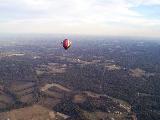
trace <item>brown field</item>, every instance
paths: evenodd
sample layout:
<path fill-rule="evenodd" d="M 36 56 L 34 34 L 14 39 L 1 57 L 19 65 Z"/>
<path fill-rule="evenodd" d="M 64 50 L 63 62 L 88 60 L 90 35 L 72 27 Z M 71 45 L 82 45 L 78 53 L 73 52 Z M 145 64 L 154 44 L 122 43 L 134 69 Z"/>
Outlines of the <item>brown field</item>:
<path fill-rule="evenodd" d="M 54 98 L 48 97 L 44 99 L 39 102 L 39 104 L 40 104 L 46 107 L 51 109 L 59 103 L 61 102 L 61 99 Z"/>
<path fill-rule="evenodd" d="M 34 95 L 32 94 L 27 94 L 29 95 L 22 96 L 20 99 L 20 101 L 25 103 L 29 103 L 34 101 Z"/>
<path fill-rule="evenodd" d="M 33 82 L 12 82 L 10 89 L 10 91 L 18 97 L 19 101 L 26 103 L 30 103 L 34 101 L 34 94 L 33 93 L 35 89 L 35 83 Z"/>
<path fill-rule="evenodd" d="M 28 88 L 32 87 L 36 84 L 33 82 L 14 82 L 16 83 L 12 83 L 10 88 L 11 90 L 16 92 L 21 91 Z"/>
<path fill-rule="evenodd" d="M 43 92 L 49 89 L 50 88 L 51 88 L 55 87 L 59 89 L 67 92 L 71 92 L 71 90 L 59 84 L 53 83 L 51 84 L 47 84 L 41 88 L 41 92 L 42 90 Z"/>
<path fill-rule="evenodd" d="M 73 98 L 73 102 L 76 103 L 82 103 L 86 101 L 86 96 L 82 95 L 75 95 Z"/>
<path fill-rule="evenodd" d="M 98 97 L 103 96 L 105 95 L 95 93 L 93 92 L 88 91 L 84 91 L 85 94 L 87 94 L 87 96 L 95 98 L 100 98 Z"/>
<path fill-rule="evenodd" d="M 47 107 L 48 108 L 52 108 L 63 100 L 64 96 L 67 95 L 69 96 L 71 91 L 71 90 L 59 84 L 54 83 L 50 84 L 46 84 L 43 86 L 42 86 L 40 90 L 45 94 L 45 98 L 44 98 L 38 103 L 41 104 Z"/>
<path fill-rule="evenodd" d="M 12 97 L 4 93 L 2 94 L 0 94 L 0 101 L 4 101 L 6 103 L 12 103 L 13 101 Z"/>
<path fill-rule="evenodd" d="M 34 88 L 30 88 L 26 89 L 15 93 L 19 96 L 23 96 L 27 94 L 30 94 L 34 92 Z"/>
<path fill-rule="evenodd" d="M 51 91 L 63 93 L 67 93 L 67 92 L 63 90 L 56 87 L 53 87 L 53 86 L 49 88 L 48 91 Z"/>
<path fill-rule="evenodd" d="M 147 73 L 143 70 L 139 68 L 135 68 L 137 69 L 131 69 L 130 71 L 130 75 L 134 77 L 140 77 L 145 76 L 145 73 Z"/>
<path fill-rule="evenodd" d="M 62 98 L 63 97 L 62 94 L 57 93 L 59 92 L 48 91 L 49 90 L 45 91 L 45 94 L 49 97 L 58 98 Z"/>
<path fill-rule="evenodd" d="M 54 98 L 61 99 L 65 96 L 69 96 L 71 92 L 71 90 L 61 85 L 54 83 L 50 84 L 47 84 L 42 87 L 41 88 L 40 90 L 46 95 L 49 97 Z"/>
<path fill-rule="evenodd" d="M 57 113 L 46 108 L 39 105 L 32 105 L 34 106 L 19 109 L 13 110 L 9 112 L 4 113 L 0 113 L 0 120 L 9 120 L 7 119 L 12 120 L 56 120 L 58 118 L 69 118 L 67 117 L 66 116 L 66 115 Z"/>

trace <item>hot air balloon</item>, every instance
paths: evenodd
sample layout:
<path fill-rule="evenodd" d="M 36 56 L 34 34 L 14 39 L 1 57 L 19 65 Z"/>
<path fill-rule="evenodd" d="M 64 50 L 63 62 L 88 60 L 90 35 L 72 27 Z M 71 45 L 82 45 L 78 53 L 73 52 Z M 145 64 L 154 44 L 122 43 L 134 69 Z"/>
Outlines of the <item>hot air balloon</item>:
<path fill-rule="evenodd" d="M 68 39 L 64 39 L 64 41 L 62 43 L 65 50 L 67 50 L 71 45 L 71 41 Z"/>

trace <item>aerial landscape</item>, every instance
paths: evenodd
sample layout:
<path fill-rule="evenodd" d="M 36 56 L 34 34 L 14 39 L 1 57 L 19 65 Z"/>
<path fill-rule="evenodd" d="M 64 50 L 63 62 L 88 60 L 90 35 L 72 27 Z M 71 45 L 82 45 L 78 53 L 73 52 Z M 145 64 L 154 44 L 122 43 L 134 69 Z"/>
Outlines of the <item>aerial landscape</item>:
<path fill-rule="evenodd" d="M 0 0 L 0 120 L 160 120 L 160 0 Z"/>
<path fill-rule="evenodd" d="M 149 119 L 160 119 L 160 94 L 159 90 L 160 82 L 159 80 L 160 76 L 160 58 L 159 54 L 160 50 L 160 42 L 156 40 L 152 41 L 148 40 L 126 40 L 130 38 L 113 38 L 82 36 L 72 36 L 73 41 L 72 42 L 74 45 L 67 51 L 63 49 L 60 44 L 60 37 L 55 37 L 55 35 L 48 37 L 48 35 L 41 36 L 42 40 L 36 36 L 30 37 L 27 41 L 21 40 L 27 37 L 23 35 L 22 37 L 12 36 L 12 37 L 17 39 L 14 42 L 10 41 L 2 41 L 0 48 L 1 53 L 0 58 L 0 120 L 20 120 L 22 119 L 27 120 L 31 119 L 36 120 L 52 120 L 56 119 L 61 120 L 67 119 L 80 120 L 86 119 L 87 120 L 98 120 L 102 119 L 107 120 L 126 120 Z M 37 39 L 41 42 L 36 43 Z"/>

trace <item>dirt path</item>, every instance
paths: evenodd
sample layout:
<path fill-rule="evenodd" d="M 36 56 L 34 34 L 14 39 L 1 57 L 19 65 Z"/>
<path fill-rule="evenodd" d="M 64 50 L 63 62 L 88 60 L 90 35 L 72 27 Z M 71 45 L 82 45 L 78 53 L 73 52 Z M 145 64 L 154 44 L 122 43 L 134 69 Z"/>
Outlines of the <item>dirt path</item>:
<path fill-rule="evenodd" d="M 41 88 L 41 91 L 45 92 L 46 91 L 50 88 L 52 87 L 56 87 L 67 92 L 71 92 L 71 90 L 61 85 L 54 83 L 50 84 L 47 84 Z"/>

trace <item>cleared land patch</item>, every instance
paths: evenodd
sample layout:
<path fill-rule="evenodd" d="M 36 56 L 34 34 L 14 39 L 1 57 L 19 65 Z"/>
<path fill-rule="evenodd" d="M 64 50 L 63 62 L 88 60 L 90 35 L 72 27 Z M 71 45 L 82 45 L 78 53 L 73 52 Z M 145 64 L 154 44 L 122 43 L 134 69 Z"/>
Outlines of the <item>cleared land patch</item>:
<path fill-rule="evenodd" d="M 36 68 L 36 71 L 37 75 L 41 75 L 45 73 L 56 74 L 64 73 L 66 71 L 67 65 L 65 64 L 53 63 L 49 63 L 46 65 L 41 65 Z"/>
<path fill-rule="evenodd" d="M 68 115 L 66 118 L 66 115 L 57 113 L 46 108 L 39 105 L 32 105 L 34 106 L 19 109 L 13 110 L 9 112 L 4 113 L 0 113 L 0 119 L 3 120 L 9 120 L 7 119 L 12 120 L 56 120 L 58 118 L 65 118 L 65 119 L 69 117 Z"/>
<path fill-rule="evenodd" d="M 130 71 L 130 75 L 134 77 L 140 77 L 145 76 L 145 73 L 147 73 L 143 70 L 139 68 L 135 68 L 137 69 L 131 69 Z"/>
<path fill-rule="evenodd" d="M 10 89 L 11 92 L 17 97 L 19 101 L 26 103 L 28 103 L 33 102 L 35 98 L 34 99 L 35 84 L 34 82 L 14 82 L 16 83 L 12 83 Z"/>

